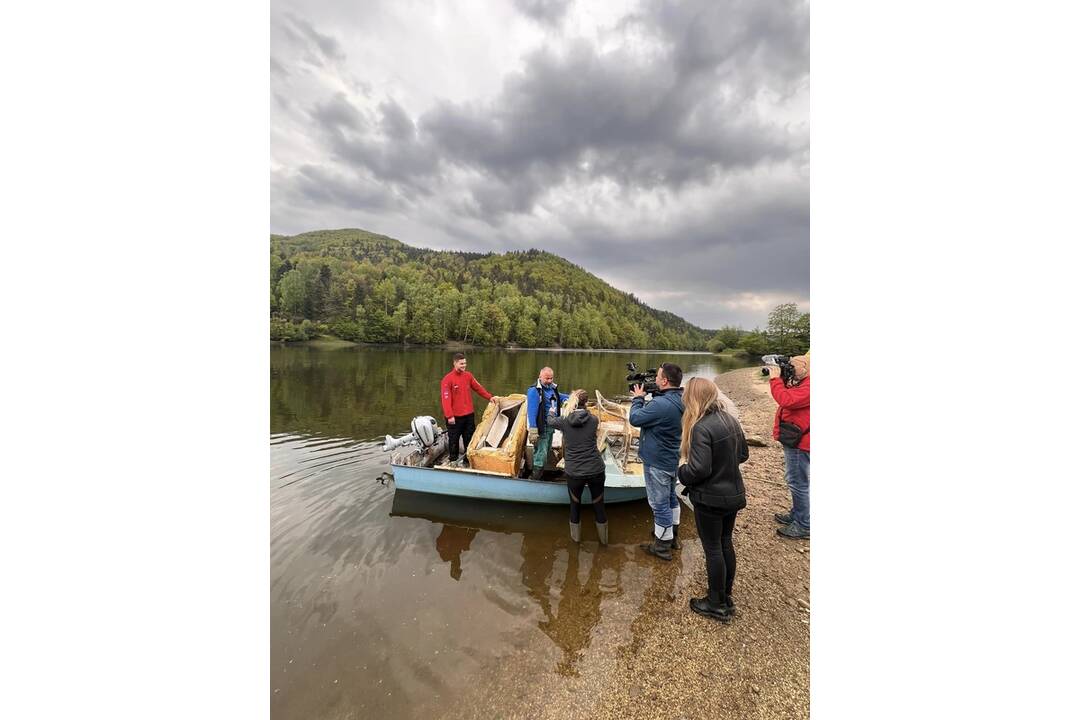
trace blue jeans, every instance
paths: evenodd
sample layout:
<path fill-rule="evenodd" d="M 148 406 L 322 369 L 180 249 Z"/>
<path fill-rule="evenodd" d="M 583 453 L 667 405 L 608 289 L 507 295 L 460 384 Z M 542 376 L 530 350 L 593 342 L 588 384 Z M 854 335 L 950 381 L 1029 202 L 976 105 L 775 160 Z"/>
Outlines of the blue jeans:
<path fill-rule="evenodd" d="M 672 538 L 673 534 L 671 529 L 674 524 L 678 524 L 679 518 L 679 501 L 675 492 L 676 473 L 672 471 L 665 471 L 644 464 L 644 475 L 647 498 L 654 517 L 654 533 L 658 538 L 668 540 Z"/>
<path fill-rule="evenodd" d="M 784 447 L 785 463 L 786 469 L 785 478 L 792 496 L 792 507 L 791 512 L 794 522 L 805 529 L 810 529 L 810 507 L 809 488 L 810 456 L 809 452 L 796 448 Z"/>

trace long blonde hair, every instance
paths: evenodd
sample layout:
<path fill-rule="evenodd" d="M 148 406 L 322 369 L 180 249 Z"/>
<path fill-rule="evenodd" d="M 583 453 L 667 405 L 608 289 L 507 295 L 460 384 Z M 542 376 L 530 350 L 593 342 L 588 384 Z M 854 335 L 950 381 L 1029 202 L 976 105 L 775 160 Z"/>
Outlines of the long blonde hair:
<path fill-rule="evenodd" d="M 586 409 L 588 394 L 586 390 L 582 389 L 577 389 L 570 393 L 567 401 L 562 405 L 561 417 L 568 417 L 575 409 Z"/>
<path fill-rule="evenodd" d="M 712 409 L 720 410 L 719 395 L 719 390 L 715 383 L 703 377 L 693 377 L 688 381 L 683 394 L 684 410 L 682 418 L 682 435 L 680 447 L 680 461 L 686 461 L 689 452 L 691 431 L 694 425 L 706 414 Z"/>

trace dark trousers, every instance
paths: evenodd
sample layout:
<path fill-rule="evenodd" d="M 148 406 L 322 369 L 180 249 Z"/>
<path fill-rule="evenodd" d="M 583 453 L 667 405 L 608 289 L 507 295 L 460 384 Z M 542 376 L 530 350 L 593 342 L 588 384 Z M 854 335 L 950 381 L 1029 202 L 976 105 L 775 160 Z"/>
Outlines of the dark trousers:
<path fill-rule="evenodd" d="M 694 512 L 696 525 L 705 556 L 708 581 L 709 599 L 715 603 L 725 603 L 732 592 L 736 569 L 736 559 L 732 536 L 736 518 L 738 511 L 725 512 L 702 504 L 694 504 Z"/>
<path fill-rule="evenodd" d="M 454 424 L 448 423 L 449 443 L 449 457 L 450 461 L 456 461 L 459 457 L 459 438 L 463 439 L 466 449 L 471 440 L 475 430 L 475 422 L 474 413 L 469 415 L 456 416 Z"/>
<path fill-rule="evenodd" d="M 567 487 L 571 502 L 570 515 L 571 522 L 580 523 L 581 501 L 584 488 L 589 488 L 595 515 L 595 521 L 604 524 L 607 520 L 603 501 L 604 485 L 606 477 L 606 471 L 595 475 L 578 477 L 567 476 Z"/>

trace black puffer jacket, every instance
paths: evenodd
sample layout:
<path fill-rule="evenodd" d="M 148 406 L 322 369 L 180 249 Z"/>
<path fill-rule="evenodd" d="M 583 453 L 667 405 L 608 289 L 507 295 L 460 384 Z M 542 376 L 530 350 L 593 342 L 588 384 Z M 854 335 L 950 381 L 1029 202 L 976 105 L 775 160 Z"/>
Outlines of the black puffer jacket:
<path fill-rule="evenodd" d="M 746 461 L 749 456 L 746 440 L 739 422 L 729 414 L 714 409 L 708 412 L 692 427 L 687 462 L 678 468 L 677 475 L 679 481 L 687 487 L 687 495 L 693 503 L 705 505 L 727 512 L 746 508 L 745 490 L 739 464 Z"/>
<path fill-rule="evenodd" d="M 572 477 L 585 477 L 605 473 L 605 464 L 597 448 L 597 435 L 598 419 L 586 410 L 579 408 L 570 413 L 567 417 L 549 415 L 547 419 L 548 426 L 562 432 L 566 474 Z"/>

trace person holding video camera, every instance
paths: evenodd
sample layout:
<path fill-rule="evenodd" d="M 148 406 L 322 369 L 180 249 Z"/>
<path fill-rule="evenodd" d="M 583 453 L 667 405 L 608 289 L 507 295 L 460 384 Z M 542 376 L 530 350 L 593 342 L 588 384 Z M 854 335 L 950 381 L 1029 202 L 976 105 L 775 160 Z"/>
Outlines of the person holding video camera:
<path fill-rule="evenodd" d="M 773 437 L 784 446 L 785 464 L 785 478 L 792 496 L 792 507 L 788 513 L 776 513 L 773 518 L 784 526 L 777 529 L 777 534 L 783 537 L 807 540 L 810 536 L 809 476 L 810 460 L 810 365 L 809 356 L 795 356 L 788 361 L 789 367 L 784 368 L 780 365 L 767 365 L 771 393 L 778 406 L 774 420 Z"/>
<path fill-rule="evenodd" d="M 646 391 L 642 385 L 635 385 L 629 416 L 630 425 L 640 428 L 639 454 L 644 466 L 644 475 L 647 497 L 654 516 L 654 524 L 650 543 L 639 545 L 646 552 L 669 562 L 672 558 L 671 550 L 680 548 L 677 537 L 680 514 L 679 500 L 674 492 L 682 431 L 683 402 L 681 385 L 683 373 L 680 367 L 672 363 L 664 363 L 657 369 L 656 380 L 657 389 L 649 403 L 644 402 Z"/>

